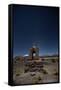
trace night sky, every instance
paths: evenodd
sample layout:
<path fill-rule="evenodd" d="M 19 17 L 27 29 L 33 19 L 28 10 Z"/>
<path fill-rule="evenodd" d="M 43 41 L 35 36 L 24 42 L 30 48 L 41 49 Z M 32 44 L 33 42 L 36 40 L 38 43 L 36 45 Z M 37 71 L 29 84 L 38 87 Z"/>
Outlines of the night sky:
<path fill-rule="evenodd" d="M 13 12 L 13 29 L 14 33 L 13 38 L 14 36 L 13 45 L 13 55 L 15 56 L 19 55 L 17 56 L 25 55 L 29 53 L 29 48 L 31 48 L 33 44 L 34 42 L 35 44 L 35 45 L 39 47 L 39 55 L 47 55 L 58 54 L 58 41 L 59 37 L 58 39 L 59 27 L 59 8 L 55 7 L 42 7 L 36 6 L 38 7 L 28 6 L 24 6 L 14 5 Z"/>

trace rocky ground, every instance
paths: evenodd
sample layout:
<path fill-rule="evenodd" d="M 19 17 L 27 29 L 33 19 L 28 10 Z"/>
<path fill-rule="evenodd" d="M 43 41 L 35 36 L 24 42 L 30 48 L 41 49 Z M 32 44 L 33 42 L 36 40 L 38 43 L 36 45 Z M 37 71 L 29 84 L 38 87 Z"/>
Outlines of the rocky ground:
<path fill-rule="evenodd" d="M 50 59 L 50 60 L 44 60 L 40 62 L 40 64 L 43 63 L 43 67 L 41 68 L 40 69 L 38 67 L 36 67 L 37 69 L 36 71 L 30 71 L 29 70 L 27 72 L 24 72 L 24 71 L 26 67 L 24 65 L 23 63 L 21 63 L 17 65 L 20 68 L 20 71 L 18 70 L 17 73 L 15 71 L 13 75 L 13 80 L 15 84 L 18 85 L 18 84 L 41 84 L 41 83 L 53 83 L 53 82 L 58 82 L 58 77 L 60 76 L 58 74 L 59 74 L 59 71 L 58 71 L 58 59 L 54 60 L 53 59 Z M 20 65 L 20 64 L 22 64 Z M 21 70 L 23 70 L 21 71 Z M 18 72 L 20 72 L 18 73 Z M 22 61 L 23 62 L 23 61 Z M 15 64 L 16 65 L 16 64 Z M 22 65 L 23 64 L 23 65 Z M 23 72 L 22 71 L 23 71 Z"/>

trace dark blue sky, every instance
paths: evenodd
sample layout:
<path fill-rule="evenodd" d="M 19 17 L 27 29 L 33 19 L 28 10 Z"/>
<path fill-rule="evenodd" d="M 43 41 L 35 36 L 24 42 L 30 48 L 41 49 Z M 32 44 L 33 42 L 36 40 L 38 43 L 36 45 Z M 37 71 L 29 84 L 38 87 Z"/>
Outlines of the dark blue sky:
<path fill-rule="evenodd" d="M 24 55 L 29 53 L 29 48 L 31 48 L 33 44 L 33 43 L 37 43 L 37 44 L 39 48 L 39 54 L 42 55 L 58 54 L 58 39 L 59 25 L 58 26 L 59 18 L 59 10 L 56 6 L 56 8 L 52 7 L 40 7 L 24 6 L 14 5 L 13 12 L 13 23 L 14 35 L 13 52 L 14 56 L 19 55 Z"/>

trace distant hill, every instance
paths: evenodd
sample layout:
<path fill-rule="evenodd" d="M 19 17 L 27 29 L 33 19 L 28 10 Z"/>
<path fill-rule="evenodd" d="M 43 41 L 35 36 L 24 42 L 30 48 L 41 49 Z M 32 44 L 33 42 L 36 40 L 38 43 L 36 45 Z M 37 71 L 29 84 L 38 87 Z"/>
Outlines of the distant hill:
<path fill-rule="evenodd" d="M 23 60 L 28 59 L 29 56 L 16 56 L 16 57 L 12 59 L 16 60 L 20 60 L 18 59 Z M 38 56 L 41 58 L 53 57 L 59 57 L 59 55 L 46 55 L 42 56 Z"/>

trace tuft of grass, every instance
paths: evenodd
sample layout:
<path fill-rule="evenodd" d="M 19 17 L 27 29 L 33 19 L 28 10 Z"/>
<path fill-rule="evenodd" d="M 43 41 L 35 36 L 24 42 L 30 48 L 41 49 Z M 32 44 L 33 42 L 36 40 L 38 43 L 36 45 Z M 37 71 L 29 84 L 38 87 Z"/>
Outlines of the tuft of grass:
<path fill-rule="evenodd" d="M 52 59 L 52 62 L 55 63 L 56 62 L 55 59 Z"/>
<path fill-rule="evenodd" d="M 21 75 L 17 73 L 16 76 L 20 76 Z"/>
<path fill-rule="evenodd" d="M 39 76 L 38 77 L 34 77 L 33 79 L 33 83 L 36 84 L 41 80 L 43 79 Z"/>
<path fill-rule="evenodd" d="M 38 81 L 37 77 L 34 77 L 32 81 L 33 84 L 37 84 L 38 82 Z"/>
<path fill-rule="evenodd" d="M 43 79 L 39 76 L 38 79 L 39 81 Z"/>
<path fill-rule="evenodd" d="M 58 72 L 55 72 L 54 75 L 58 75 Z"/>
<path fill-rule="evenodd" d="M 44 74 L 48 74 L 48 72 L 47 71 L 43 69 L 44 70 L 42 70 Z"/>

